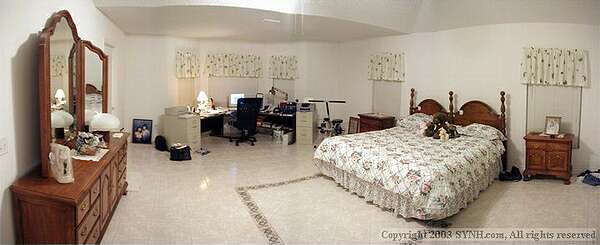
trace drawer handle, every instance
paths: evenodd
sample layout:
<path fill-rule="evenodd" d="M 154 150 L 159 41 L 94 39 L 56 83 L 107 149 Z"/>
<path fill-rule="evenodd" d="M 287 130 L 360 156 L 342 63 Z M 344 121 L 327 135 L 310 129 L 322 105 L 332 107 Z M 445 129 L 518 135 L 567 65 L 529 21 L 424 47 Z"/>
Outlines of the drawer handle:
<path fill-rule="evenodd" d="M 82 231 L 80 233 L 81 236 L 84 237 L 87 235 L 87 226 L 84 226 L 82 229 Z"/>
<path fill-rule="evenodd" d="M 80 208 L 81 211 L 83 211 L 87 210 L 87 203 L 83 203 Z"/>

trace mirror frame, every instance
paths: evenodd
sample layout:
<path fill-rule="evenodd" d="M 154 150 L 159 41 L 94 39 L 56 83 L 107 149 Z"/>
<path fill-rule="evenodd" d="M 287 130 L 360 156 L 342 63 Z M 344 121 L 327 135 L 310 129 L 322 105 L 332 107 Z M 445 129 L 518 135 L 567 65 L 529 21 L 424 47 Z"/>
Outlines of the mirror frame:
<path fill-rule="evenodd" d="M 87 93 L 87 87 L 85 79 L 85 49 L 87 49 L 98 56 L 102 63 L 102 109 L 103 114 L 108 112 L 108 57 L 103 51 L 103 50 L 96 46 L 90 41 L 86 40 L 82 40 L 81 45 L 82 46 L 81 51 L 81 57 L 79 60 L 82 65 L 80 72 L 82 78 L 83 88 L 84 88 L 82 101 L 85 101 L 85 96 Z"/>
<path fill-rule="evenodd" d="M 77 91 L 81 91 L 80 84 L 82 79 L 79 71 L 83 68 L 81 62 L 77 62 L 75 69 L 72 69 L 72 57 L 80 61 L 81 39 L 78 34 L 76 26 L 70 14 L 66 9 L 53 14 L 47 22 L 43 30 L 39 33 L 39 37 L 38 78 L 40 125 L 41 177 L 49 177 L 49 161 L 50 145 L 52 141 L 51 116 L 51 101 L 47 98 L 51 98 L 50 52 L 50 41 L 58 23 L 64 19 L 70 28 L 76 48 L 70 52 L 76 52 L 75 58 L 71 53 L 69 63 L 70 71 L 75 72 L 75 82 Z M 84 108 L 81 99 L 77 98 L 75 102 L 76 104 L 77 130 L 81 130 L 80 124 L 83 119 Z M 69 73 L 69 86 L 73 85 L 73 74 Z M 76 95 L 81 98 L 81 92 Z"/>

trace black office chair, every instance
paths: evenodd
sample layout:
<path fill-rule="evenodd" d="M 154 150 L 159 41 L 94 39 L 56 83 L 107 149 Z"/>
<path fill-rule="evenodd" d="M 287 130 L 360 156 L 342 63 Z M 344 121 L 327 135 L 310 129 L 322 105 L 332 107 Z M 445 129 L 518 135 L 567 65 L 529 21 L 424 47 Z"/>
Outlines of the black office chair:
<path fill-rule="evenodd" d="M 250 142 L 251 146 L 256 142 L 256 138 L 252 136 L 256 133 L 257 118 L 262 105 L 263 98 L 240 98 L 237 102 L 237 107 L 235 121 L 232 122 L 232 125 L 240 130 L 241 130 L 241 136 L 237 137 L 230 137 L 230 143 L 236 138 L 236 146 L 239 146 L 239 142 Z"/>

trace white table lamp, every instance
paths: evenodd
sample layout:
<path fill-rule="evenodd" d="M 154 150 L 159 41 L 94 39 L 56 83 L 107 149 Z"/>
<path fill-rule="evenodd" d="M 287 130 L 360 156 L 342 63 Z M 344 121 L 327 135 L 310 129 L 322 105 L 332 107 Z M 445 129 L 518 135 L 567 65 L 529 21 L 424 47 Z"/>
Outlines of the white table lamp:
<path fill-rule="evenodd" d="M 207 111 L 208 108 L 207 104 L 208 100 L 209 100 L 207 95 L 204 91 L 200 91 L 198 94 L 197 99 L 198 104 L 198 108 L 202 111 Z"/>
<path fill-rule="evenodd" d="M 55 137 L 59 139 L 60 139 L 64 138 L 64 129 L 69 127 L 73 124 L 74 120 L 73 116 L 69 113 L 63 110 L 56 110 L 51 113 L 51 127 L 55 129 Z"/>
<path fill-rule="evenodd" d="M 111 114 L 107 113 L 99 113 L 93 117 L 90 123 L 89 127 L 91 132 L 99 132 L 104 136 L 104 141 L 108 143 L 110 139 L 110 132 L 118 131 L 120 126 L 120 120 L 115 116 Z"/>

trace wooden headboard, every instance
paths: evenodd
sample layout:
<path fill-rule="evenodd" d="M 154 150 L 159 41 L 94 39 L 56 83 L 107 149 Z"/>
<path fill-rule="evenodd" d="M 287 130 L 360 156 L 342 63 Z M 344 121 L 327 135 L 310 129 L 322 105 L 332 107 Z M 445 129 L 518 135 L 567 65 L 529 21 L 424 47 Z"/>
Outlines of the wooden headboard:
<path fill-rule="evenodd" d="M 97 89 L 94 85 L 87 83 L 86 82 L 85 90 L 85 94 L 96 94 L 103 95 L 103 92 Z"/>
<path fill-rule="evenodd" d="M 440 103 L 433 99 L 426 99 L 422 101 L 415 106 L 416 99 L 415 98 L 415 89 L 413 87 L 410 94 L 410 103 L 409 114 L 422 113 L 432 115 L 438 112 L 449 113 Z M 453 93 L 452 91 L 449 92 L 450 108 L 451 113 L 453 109 Z"/>
<path fill-rule="evenodd" d="M 501 104 L 500 109 L 500 114 L 496 113 L 492 107 L 485 103 L 481 101 L 475 100 L 469 101 L 462 105 L 456 113 L 452 112 L 454 121 L 454 124 L 465 126 L 474 123 L 478 123 L 488 125 L 496 128 L 506 135 L 506 117 L 505 113 L 506 109 L 505 104 L 505 92 L 501 90 L 500 95 L 500 100 Z"/>
<path fill-rule="evenodd" d="M 452 90 L 449 93 L 449 114 L 440 103 L 432 99 L 425 99 L 415 106 L 415 89 L 411 89 L 410 100 L 410 114 L 421 113 L 432 115 L 438 112 L 448 113 L 453 124 L 464 126 L 474 123 L 478 123 L 491 126 L 501 131 L 506 136 L 506 120 L 505 91 L 500 91 L 500 100 L 501 104 L 500 109 L 500 114 L 496 113 L 492 107 L 481 101 L 475 100 L 469 101 L 462 105 L 458 111 L 454 113 L 453 98 L 454 94 Z M 503 171 L 507 169 L 507 151 L 506 142 L 503 142 L 506 150 L 501 158 Z"/>

